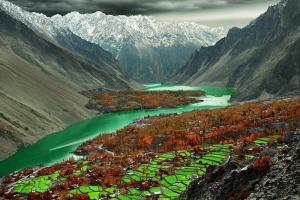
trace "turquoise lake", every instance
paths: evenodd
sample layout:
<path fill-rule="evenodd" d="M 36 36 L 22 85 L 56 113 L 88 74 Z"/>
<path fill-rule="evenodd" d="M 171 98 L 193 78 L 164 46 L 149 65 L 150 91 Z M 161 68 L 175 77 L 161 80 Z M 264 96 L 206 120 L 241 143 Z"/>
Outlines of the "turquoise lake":
<path fill-rule="evenodd" d="M 180 113 L 195 110 L 211 109 L 224 107 L 228 106 L 231 95 L 235 90 L 228 88 L 200 87 L 195 87 L 175 85 L 149 84 L 150 85 L 145 85 L 148 91 L 167 90 L 198 90 L 205 91 L 206 95 L 200 98 L 204 102 L 191 104 L 169 109 L 163 108 L 148 110 L 131 111 L 106 114 L 102 115 L 76 123 L 59 132 L 50 135 L 29 146 L 19 149 L 15 154 L 0 162 L 0 177 L 4 176 L 17 170 L 27 167 L 33 167 L 37 165 L 47 165 L 58 162 L 73 156 L 72 152 L 83 142 L 96 136 L 102 134 L 113 132 L 131 123 L 138 118 L 142 118 L 149 115 L 155 115 L 173 113 Z"/>

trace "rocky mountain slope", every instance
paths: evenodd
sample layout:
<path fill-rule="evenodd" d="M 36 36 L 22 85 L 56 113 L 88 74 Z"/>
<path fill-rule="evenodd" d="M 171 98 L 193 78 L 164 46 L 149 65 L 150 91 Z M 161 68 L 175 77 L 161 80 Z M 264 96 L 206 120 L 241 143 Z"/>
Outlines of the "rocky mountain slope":
<path fill-rule="evenodd" d="M 77 12 L 70 13 L 64 16 L 58 15 L 49 18 L 42 14 L 21 11 L 17 15 L 28 23 L 27 24 L 41 30 L 45 30 L 55 37 L 58 31 L 70 31 L 74 34 L 86 40 L 97 44 L 114 55 L 120 63 L 122 70 L 131 78 L 143 82 L 154 82 L 166 80 L 172 76 L 187 60 L 194 50 L 203 46 L 213 45 L 217 41 L 226 35 L 226 31 L 221 28 L 211 28 L 193 23 L 165 23 L 156 21 L 153 17 L 139 16 L 113 16 L 98 12 L 91 14 L 81 14 Z"/>
<path fill-rule="evenodd" d="M 192 200 L 212 200 L 219 199 L 230 200 L 235 199 L 239 200 L 243 199 L 252 200 L 256 199 L 273 200 L 279 200 L 283 199 L 296 200 L 300 198 L 299 190 L 300 184 L 299 173 L 300 175 L 300 128 L 297 131 L 287 134 L 284 138 L 288 144 L 278 151 L 278 150 L 267 147 L 258 155 L 256 159 L 260 157 L 267 156 L 271 158 L 269 165 L 263 173 L 256 173 L 253 167 L 253 163 L 249 161 L 242 162 L 236 159 L 231 158 L 227 160 L 219 167 L 213 167 L 208 171 L 207 176 L 202 177 L 192 183 L 190 187 L 179 199 L 183 200 L 187 199 Z"/>
<path fill-rule="evenodd" d="M 237 91 L 232 100 L 245 100 L 295 94 L 300 94 L 300 62 L 299 58 L 300 48 L 300 2 L 297 0 L 285 0 L 277 5 L 271 7 L 263 14 L 243 29 L 235 28 L 231 29 L 226 37 L 222 39 L 214 46 L 201 48 L 199 51 L 194 52 L 190 59 L 183 68 L 182 68 L 172 80 L 187 84 L 198 85 L 206 85 L 236 87 Z"/>
<path fill-rule="evenodd" d="M 110 89 L 129 89 L 136 85 L 127 79 L 119 70 L 118 64 L 111 54 L 105 51 L 98 46 L 83 40 L 76 35 L 66 32 L 56 32 L 56 37 L 47 35 L 47 32 L 38 32 L 34 28 L 26 26 L 24 21 L 20 20 L 23 17 L 16 14 L 19 12 L 12 12 L 10 3 L 1 0 L 0 5 L 0 121 L 0 159 L 4 158 L 15 151 L 18 147 L 35 142 L 38 139 L 45 135 L 62 129 L 69 124 L 94 115 L 91 111 L 87 110 L 84 106 L 89 100 L 78 92 L 85 90 L 101 88 Z M 88 49 L 93 49 L 92 53 L 86 51 Z"/>

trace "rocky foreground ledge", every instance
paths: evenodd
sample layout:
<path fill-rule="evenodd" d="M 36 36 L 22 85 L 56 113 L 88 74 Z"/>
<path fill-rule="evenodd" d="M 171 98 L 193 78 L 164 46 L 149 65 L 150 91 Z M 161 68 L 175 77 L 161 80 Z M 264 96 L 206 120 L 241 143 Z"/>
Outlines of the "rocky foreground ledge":
<path fill-rule="evenodd" d="M 262 199 L 265 200 L 275 200 L 279 199 L 300 200 L 300 129 L 297 129 L 296 131 L 285 136 L 284 139 L 289 145 L 285 145 L 279 152 L 267 146 L 259 155 L 256 162 L 265 158 L 270 158 L 270 160 L 260 174 L 255 171 L 255 163 L 249 163 L 249 161 L 241 161 L 233 158 L 227 159 L 221 166 L 213 166 L 207 170 L 207 175 L 199 178 L 193 182 L 189 188 L 179 199 L 182 200 L 188 199 L 193 200 L 203 199 L 208 200 L 224 199 L 237 200 L 241 199 L 254 200 Z"/>

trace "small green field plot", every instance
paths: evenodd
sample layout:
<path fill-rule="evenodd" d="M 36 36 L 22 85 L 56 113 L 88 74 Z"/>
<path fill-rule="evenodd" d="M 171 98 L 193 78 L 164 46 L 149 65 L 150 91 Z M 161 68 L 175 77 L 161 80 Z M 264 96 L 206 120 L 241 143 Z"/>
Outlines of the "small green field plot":
<path fill-rule="evenodd" d="M 247 159 L 251 159 L 255 157 L 254 155 L 245 154 L 244 157 Z"/>
<path fill-rule="evenodd" d="M 61 177 L 60 174 L 60 170 L 58 170 L 53 173 L 49 175 L 45 175 L 36 177 L 29 177 L 17 183 L 13 186 L 13 191 L 17 193 L 20 193 L 27 194 L 31 192 L 37 192 L 42 193 L 48 190 L 48 188 L 52 186 L 54 184 L 52 183 L 62 182 L 66 180 L 66 177 Z M 73 173 L 76 177 L 80 175 L 82 171 L 87 171 L 90 167 L 87 161 L 81 160 L 82 161 L 78 161 L 78 162 L 83 164 L 83 166 L 79 168 Z"/>
<path fill-rule="evenodd" d="M 149 192 L 152 194 L 162 194 L 161 187 L 153 187 L 149 189 Z"/>
<path fill-rule="evenodd" d="M 263 144 L 267 144 L 269 142 L 265 140 L 260 140 L 258 139 L 254 141 L 254 143 L 259 145 Z"/>
<path fill-rule="evenodd" d="M 218 151 L 222 153 L 227 152 L 229 152 L 233 145 L 231 144 L 226 144 L 222 145 L 220 144 L 216 144 L 214 145 L 208 146 L 203 148 L 203 149 L 208 150 L 214 151 Z"/>
<path fill-rule="evenodd" d="M 71 190 L 70 193 L 71 195 L 88 194 L 89 198 L 94 200 L 98 199 L 97 200 L 101 197 L 106 197 L 104 196 L 110 195 L 115 193 L 117 189 L 117 187 L 112 187 L 104 188 L 100 186 L 84 185 L 76 189 Z"/>
<path fill-rule="evenodd" d="M 277 148 L 281 148 L 283 147 L 283 143 L 278 143 L 277 138 L 278 140 L 279 135 L 275 135 L 271 136 L 258 138 L 253 142 L 245 147 L 245 150 L 248 150 L 248 153 L 243 155 L 242 156 L 246 159 L 251 159 L 255 157 L 255 152 L 252 153 L 251 150 L 258 147 L 263 147 L 269 144 L 269 143 L 272 139 L 274 141 L 273 146 Z M 237 157 L 238 157 L 238 155 L 234 155 Z"/>
<path fill-rule="evenodd" d="M 226 157 L 215 156 L 217 155 L 212 154 L 208 154 L 203 156 L 202 155 L 202 159 L 209 160 L 217 163 L 221 163 L 224 159 Z"/>
<path fill-rule="evenodd" d="M 255 141 L 247 146 L 246 149 L 249 149 L 247 150 L 251 149 L 265 145 L 268 145 L 269 141 L 274 140 L 276 146 L 280 148 L 281 146 L 282 148 L 282 144 L 278 143 L 277 142 L 277 138 L 280 136 L 278 135 L 272 135 L 274 136 L 264 137 L 263 137 L 255 139 Z"/>
<path fill-rule="evenodd" d="M 185 179 L 189 179 L 195 176 L 195 172 L 194 170 L 186 169 L 182 168 L 184 169 L 176 169 L 175 172 L 176 175 L 180 175 L 185 177 Z"/>
<path fill-rule="evenodd" d="M 89 169 L 91 167 L 87 165 L 84 166 L 80 168 L 82 169 L 79 170 L 84 171 L 85 171 Z"/>
<path fill-rule="evenodd" d="M 162 192 L 165 197 L 171 198 L 175 198 L 181 195 L 180 194 L 179 192 L 176 192 L 168 188 L 164 188 Z"/>
<path fill-rule="evenodd" d="M 274 140 L 275 140 L 280 136 L 277 135 L 273 135 L 275 136 L 264 137 L 258 138 L 253 142 L 256 144 L 269 144 L 267 143 L 273 139 Z"/>
<path fill-rule="evenodd" d="M 42 176 L 31 178 L 26 179 L 20 182 L 15 184 L 13 187 L 13 191 L 19 193 L 27 194 L 31 192 L 45 192 L 52 184 L 55 179 L 56 181 L 59 175 L 59 171 L 56 171 L 56 172 L 50 175 Z"/>
<path fill-rule="evenodd" d="M 90 169 L 90 167 L 88 161 L 84 160 L 80 160 L 82 161 L 78 161 L 84 165 L 78 169 L 74 172 L 74 175 L 77 176 L 82 175 L 80 174 L 84 171 L 88 171 L 86 170 Z"/>

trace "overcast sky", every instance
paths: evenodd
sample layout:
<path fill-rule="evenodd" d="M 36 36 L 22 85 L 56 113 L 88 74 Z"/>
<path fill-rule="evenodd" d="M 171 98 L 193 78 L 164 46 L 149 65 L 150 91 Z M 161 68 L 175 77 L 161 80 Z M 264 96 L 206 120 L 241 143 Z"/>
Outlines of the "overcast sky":
<path fill-rule="evenodd" d="M 10 1 L 19 5 L 27 10 L 32 11 L 41 12 L 49 16 L 56 14 L 65 14 L 72 11 L 78 11 L 81 13 L 88 13 L 97 11 L 101 11 L 107 14 L 118 15 L 135 15 L 139 14 L 146 15 L 151 15 L 162 21 L 191 21 L 210 26 L 222 26 L 226 27 L 239 26 L 243 26 L 247 24 L 266 10 L 271 5 L 277 4 L 280 0 L 10 0 Z"/>

